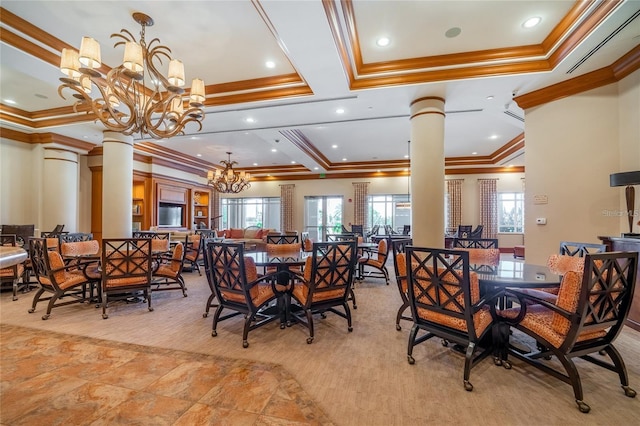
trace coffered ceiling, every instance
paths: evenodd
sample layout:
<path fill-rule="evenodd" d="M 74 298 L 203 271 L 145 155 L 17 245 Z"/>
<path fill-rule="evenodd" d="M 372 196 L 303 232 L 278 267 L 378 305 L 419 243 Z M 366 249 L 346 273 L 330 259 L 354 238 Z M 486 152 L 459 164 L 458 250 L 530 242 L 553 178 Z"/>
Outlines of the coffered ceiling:
<path fill-rule="evenodd" d="M 203 128 L 187 127 L 184 135 L 167 140 L 156 140 L 135 136 L 137 152 L 204 174 L 232 152 L 232 159 L 259 179 L 269 175 L 311 179 L 321 173 L 398 173 L 407 166 L 410 102 L 423 96 L 438 96 L 445 99 L 445 150 L 447 170 L 497 170 L 508 165 L 523 166 L 525 153 L 524 108 L 622 78 L 640 63 L 640 1 L 336 1 L 332 0 L 282 1 L 3 1 L 1 6 L 0 121 L 4 132 L 30 141 L 52 141 L 86 149 L 100 146 L 103 128 L 90 114 L 74 112 L 72 101 L 58 95 L 60 51 L 65 47 L 79 47 L 82 36 L 90 36 L 100 41 L 103 65 L 113 68 L 122 62 L 122 48 L 114 49 L 110 35 L 126 28 L 136 36 L 140 29 L 131 16 L 133 12 L 145 12 L 156 21 L 146 31 L 147 38 L 159 38 L 185 66 L 187 82 L 196 77 L 204 79 L 207 95 Z M 542 18 L 539 25 L 527 29 L 522 24 L 530 17 Z M 386 48 L 375 44 L 381 36 L 390 39 Z"/>

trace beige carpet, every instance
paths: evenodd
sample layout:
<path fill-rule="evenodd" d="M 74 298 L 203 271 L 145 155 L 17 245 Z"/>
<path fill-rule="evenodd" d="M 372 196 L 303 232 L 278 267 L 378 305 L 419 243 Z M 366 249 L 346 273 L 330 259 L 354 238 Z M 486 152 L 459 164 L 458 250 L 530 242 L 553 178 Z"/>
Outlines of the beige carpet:
<path fill-rule="evenodd" d="M 214 356 L 232 360 L 246 360 L 279 365 L 302 387 L 302 391 L 312 399 L 327 419 L 337 425 L 405 425 L 459 423 L 477 423 L 493 425 L 605 425 L 636 424 L 640 415 L 640 398 L 631 399 L 624 396 L 617 375 L 581 360 L 576 361 L 583 381 L 585 400 L 593 408 L 589 414 L 581 414 L 575 405 L 571 387 L 515 360 L 512 371 L 494 365 L 489 357 L 471 371 L 472 392 L 466 392 L 462 385 L 463 356 L 432 339 L 414 349 L 415 365 L 408 365 L 406 354 L 410 324 L 405 322 L 401 331 L 395 329 L 395 316 L 400 300 L 394 281 L 387 287 L 382 279 L 371 279 L 356 286 L 358 309 L 353 311 L 354 331 L 348 334 L 345 320 L 330 314 L 324 319 L 316 319 L 316 340 L 310 345 L 306 344 L 307 330 L 298 325 L 282 330 L 275 323 L 249 333 L 250 346 L 244 350 L 241 343 L 241 319 L 228 320 L 219 325 L 217 338 L 211 337 L 211 319 L 202 316 L 209 291 L 205 278 L 193 273 L 186 273 L 189 297 L 185 298 L 178 291 L 154 293 L 153 305 L 156 311 L 149 312 L 144 304 L 118 304 L 111 307 L 109 320 L 102 320 L 99 310 L 90 305 L 72 305 L 54 309 L 50 319 L 42 322 L 43 305 L 33 314 L 27 314 L 33 294 L 21 294 L 18 301 L 12 303 L 10 294 L 5 292 L 0 297 L 0 323 L 146 346 Z M 632 387 L 640 391 L 640 333 L 626 328 L 619 338 L 617 346 L 625 359 Z M 247 394 L 252 392 L 253 381 L 249 377 L 244 381 Z M 257 418 L 254 424 L 272 424 Z M 11 333 L 22 334 L 21 329 L 12 329 Z M 8 333 L 2 328 L 2 340 Z M 222 362 L 212 358 L 211 363 Z"/>

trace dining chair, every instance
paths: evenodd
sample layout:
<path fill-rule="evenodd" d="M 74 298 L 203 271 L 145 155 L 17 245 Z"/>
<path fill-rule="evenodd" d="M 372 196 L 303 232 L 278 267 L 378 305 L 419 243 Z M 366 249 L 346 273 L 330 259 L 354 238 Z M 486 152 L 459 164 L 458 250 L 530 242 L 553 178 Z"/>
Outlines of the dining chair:
<path fill-rule="evenodd" d="M 18 264 L 0 269 L 0 283 L 10 283 L 11 285 L 13 294 L 11 299 L 14 301 L 19 300 L 17 295 L 20 288 L 25 286 L 26 284 L 20 285 L 20 281 L 24 275 L 24 262 Z M 0 234 L 0 246 L 9 246 L 16 247 L 17 245 L 15 234 Z"/>
<path fill-rule="evenodd" d="M 183 267 L 187 266 L 192 269 L 195 268 L 200 276 L 202 276 L 199 263 L 203 260 L 203 250 L 204 246 L 202 244 L 203 239 L 200 234 L 195 234 L 187 236 L 187 240 Z"/>
<path fill-rule="evenodd" d="M 482 237 L 482 236 L 484 225 L 477 225 L 475 229 L 472 230 L 469 234 L 468 238 L 475 239 L 483 238 Z"/>
<path fill-rule="evenodd" d="M 462 250 L 454 250 L 408 246 L 405 250 L 406 254 L 408 295 L 414 323 L 409 336 L 408 351 L 407 355 L 409 364 L 414 364 L 413 350 L 415 346 L 433 337 L 441 338 L 445 347 L 451 341 L 464 346 L 465 359 L 463 377 L 464 390 L 473 391 L 473 385 L 469 382 L 471 369 L 492 352 L 493 347 L 482 340 L 491 336 L 493 321 L 488 301 L 481 296 L 478 275 L 469 268 L 469 252 Z"/>
<path fill-rule="evenodd" d="M 60 244 L 72 242 L 90 241 L 94 239 L 92 233 L 74 232 L 76 233 L 64 233 L 59 235 Z"/>
<path fill-rule="evenodd" d="M 292 253 L 298 255 L 302 249 L 302 245 L 299 243 L 267 243 L 265 249 L 268 254 L 275 256 L 281 255 L 286 256 L 287 253 Z M 278 268 L 271 266 L 265 268 L 265 273 L 270 274 L 275 273 Z M 302 273 L 302 268 L 299 268 L 296 270 L 291 271 L 297 273 Z"/>
<path fill-rule="evenodd" d="M 300 242 L 299 235 L 295 234 L 268 234 L 266 238 L 266 244 L 297 244 Z"/>
<path fill-rule="evenodd" d="M 411 231 L 411 225 L 403 225 L 403 229 L 402 234 L 405 235 L 410 235 Z"/>
<path fill-rule="evenodd" d="M 87 301 L 85 289 L 87 285 L 100 280 L 96 277 L 89 277 L 84 270 L 96 262 L 84 262 L 65 265 L 62 256 L 59 252 L 47 249 L 47 238 L 34 238 L 29 239 L 29 248 L 32 268 L 40 287 L 34 296 L 29 314 L 34 312 L 39 301 L 48 301 L 46 312 L 41 318 L 46 321 L 50 316 L 53 308 L 76 303 L 82 303 Z M 40 298 L 45 292 L 50 293 L 50 297 Z"/>
<path fill-rule="evenodd" d="M 244 243 L 225 243 L 207 240 L 204 250 L 205 251 L 204 260 L 207 279 L 212 292 L 218 301 L 212 324 L 212 336 L 217 336 L 217 326 L 219 322 L 240 315 L 244 315 L 244 322 L 242 338 L 243 349 L 249 347 L 248 332 L 280 319 L 279 312 L 269 313 L 266 309 L 277 297 L 272 280 L 273 275 L 258 276 L 254 260 L 250 257 L 244 258 Z M 222 312 L 226 309 L 232 312 L 222 316 Z"/>
<path fill-rule="evenodd" d="M 377 250 L 369 250 L 367 255 L 363 256 L 358 259 L 359 277 L 364 278 L 365 267 L 369 267 L 374 269 L 374 271 L 369 271 L 367 276 L 384 278 L 387 286 L 389 284 L 389 274 L 386 266 L 386 262 L 388 254 L 388 241 L 385 239 L 381 239 L 378 243 Z"/>
<path fill-rule="evenodd" d="M 472 231 L 472 225 L 458 225 L 456 236 L 458 238 L 468 238 Z"/>
<path fill-rule="evenodd" d="M 396 278 L 396 281 L 402 302 L 396 316 L 396 330 L 400 331 L 402 329 L 400 325 L 400 320 L 414 321 L 412 317 L 403 315 L 405 311 L 410 308 L 407 289 L 406 255 L 405 250 L 407 246 L 412 245 L 412 239 L 406 238 L 408 239 L 395 239 L 391 241 L 393 258 L 394 270 Z"/>
<path fill-rule="evenodd" d="M 562 255 L 583 257 L 587 254 L 592 253 L 599 253 L 607 251 L 607 246 L 604 244 L 576 242 L 560 241 L 559 254 Z"/>
<path fill-rule="evenodd" d="M 119 238 L 102 239 L 102 246 L 101 267 L 102 271 L 101 294 L 102 315 L 103 319 L 108 319 L 107 309 L 109 301 L 124 300 L 136 297 L 142 292 L 147 303 L 149 311 L 153 311 L 151 304 L 152 256 L 151 239 Z"/>
<path fill-rule="evenodd" d="M 313 314 L 321 314 L 323 318 L 326 312 L 331 312 L 347 320 L 348 332 L 353 331 L 351 314 L 348 304 L 353 278 L 357 256 L 357 243 L 353 241 L 344 241 L 340 242 L 314 242 L 312 256 L 307 258 L 304 269 L 304 275 L 293 284 L 292 296 L 300 310 L 291 310 L 298 323 L 309 329 L 309 336 L 306 341 L 310 345 L 314 339 L 314 329 Z M 340 305 L 343 311 L 336 309 Z"/>
<path fill-rule="evenodd" d="M 380 225 L 374 225 L 371 229 L 371 230 L 366 233 L 365 237 L 365 241 L 371 241 L 371 238 L 375 235 L 377 235 L 380 227 Z"/>
<path fill-rule="evenodd" d="M 473 248 L 488 249 L 492 248 L 497 249 L 498 247 L 498 239 L 466 238 L 454 238 L 453 243 L 453 249 L 464 248 Z"/>
<path fill-rule="evenodd" d="M 153 286 L 151 287 L 151 291 L 181 290 L 184 297 L 187 297 L 185 281 L 182 275 L 182 271 L 185 251 L 182 243 L 178 242 L 174 246 L 170 255 L 166 253 L 157 257 L 158 263 L 152 273 Z"/>
<path fill-rule="evenodd" d="M 357 225 L 351 225 L 351 232 L 360 236 L 364 236 L 364 234 L 363 225 L 359 225 L 355 224 Z"/>
<path fill-rule="evenodd" d="M 509 354 L 572 386 L 576 404 L 581 412 L 588 413 L 591 409 L 584 401 L 582 382 L 573 358 L 580 358 L 618 374 L 625 395 L 633 398 L 637 393 L 630 387 L 626 368 L 622 357 L 613 344 L 625 323 L 633 299 L 638 263 L 638 252 L 608 252 L 585 255 L 583 274 L 571 270 L 564 273 L 555 304 L 514 289 L 508 291 L 509 295 L 518 299 L 519 306 L 497 312 L 502 321 L 531 337 L 538 343 L 538 350 L 525 353 L 510 349 Z M 608 356 L 611 362 L 591 356 L 602 351 Z M 549 361 L 554 356 L 560 363 Z"/>

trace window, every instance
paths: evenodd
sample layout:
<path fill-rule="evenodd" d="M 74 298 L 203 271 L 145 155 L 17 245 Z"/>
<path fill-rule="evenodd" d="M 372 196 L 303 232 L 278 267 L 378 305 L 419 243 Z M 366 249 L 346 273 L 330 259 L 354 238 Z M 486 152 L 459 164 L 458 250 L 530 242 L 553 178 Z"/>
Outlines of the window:
<path fill-rule="evenodd" d="M 382 230 L 386 224 L 390 226 L 397 231 L 402 232 L 403 225 L 410 225 L 410 215 L 411 209 L 401 203 L 411 202 L 408 194 L 400 195 L 369 195 L 367 200 L 368 220 L 367 227 L 370 228 L 378 224 Z"/>
<path fill-rule="evenodd" d="M 524 193 L 520 192 L 500 192 L 498 195 L 498 233 L 524 233 Z"/>
<path fill-rule="evenodd" d="M 305 230 L 309 233 L 309 237 L 316 241 L 326 241 L 328 234 L 340 233 L 342 228 L 343 206 L 343 196 L 305 196 Z"/>
<path fill-rule="evenodd" d="M 270 197 L 266 198 L 221 198 L 221 211 L 222 217 L 220 229 L 239 228 L 245 228 L 251 226 L 255 226 L 263 228 L 279 229 L 280 225 L 280 197 Z"/>

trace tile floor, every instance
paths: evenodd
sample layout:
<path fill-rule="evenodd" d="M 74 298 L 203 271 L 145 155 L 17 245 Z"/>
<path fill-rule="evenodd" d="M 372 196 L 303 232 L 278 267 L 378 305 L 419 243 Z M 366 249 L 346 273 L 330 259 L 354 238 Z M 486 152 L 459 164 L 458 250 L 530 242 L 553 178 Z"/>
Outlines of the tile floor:
<path fill-rule="evenodd" d="M 0 425 L 80 425 L 128 424 L 145 425 L 202 425 L 207 424 L 252 425 L 328 425 L 332 423 L 300 386 L 282 367 L 272 364 L 128 344 L 110 341 L 43 331 L 3 324 L 0 328 L 2 339 L 0 343 Z"/>

